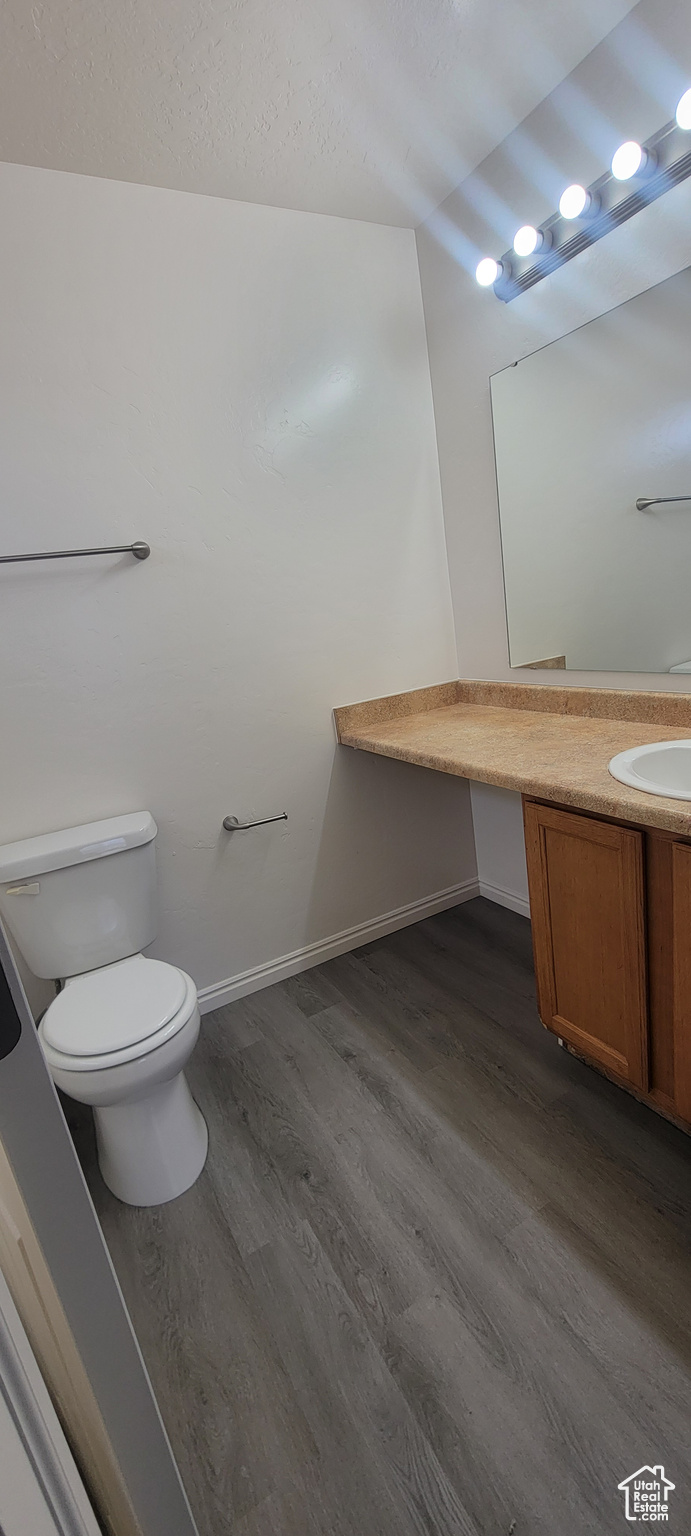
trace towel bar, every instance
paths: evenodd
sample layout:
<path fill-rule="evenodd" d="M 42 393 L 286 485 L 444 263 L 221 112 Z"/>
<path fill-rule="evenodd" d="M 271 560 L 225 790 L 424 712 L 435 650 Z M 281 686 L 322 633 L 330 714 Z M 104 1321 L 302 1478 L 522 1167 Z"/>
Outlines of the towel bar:
<path fill-rule="evenodd" d="M 5 556 L 0 556 L 0 563 L 11 563 L 49 559 L 59 559 L 71 557 L 116 553 L 130 553 L 138 560 L 143 560 L 149 557 L 151 550 L 148 543 L 141 541 L 136 541 L 132 544 L 82 549 L 31 553 Z"/>

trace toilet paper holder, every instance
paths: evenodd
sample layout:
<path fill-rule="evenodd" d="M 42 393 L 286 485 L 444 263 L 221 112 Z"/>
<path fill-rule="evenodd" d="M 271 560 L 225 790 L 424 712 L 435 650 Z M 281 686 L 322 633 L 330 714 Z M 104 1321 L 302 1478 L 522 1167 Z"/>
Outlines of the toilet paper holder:
<path fill-rule="evenodd" d="M 226 816 L 223 820 L 223 829 L 230 832 L 247 829 L 283 820 L 288 820 L 288 814 L 284 812 L 274 816 L 242 822 L 235 816 Z"/>

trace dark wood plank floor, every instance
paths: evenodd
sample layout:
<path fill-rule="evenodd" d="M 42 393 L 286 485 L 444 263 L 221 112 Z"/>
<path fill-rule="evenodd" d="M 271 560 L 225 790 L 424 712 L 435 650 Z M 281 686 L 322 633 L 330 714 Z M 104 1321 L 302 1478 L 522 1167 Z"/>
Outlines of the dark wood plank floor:
<path fill-rule="evenodd" d="M 88 1121 L 71 1105 L 74 1134 L 202 1536 L 606 1536 L 625 1529 L 620 1481 L 643 1464 L 663 1465 L 675 1484 L 668 1528 L 691 1531 L 691 1141 L 562 1051 L 537 1022 L 528 922 L 479 899 L 208 1015 L 188 1076 L 210 1128 L 210 1161 L 196 1188 L 165 1208 L 134 1211 L 111 1198 L 98 1176 Z"/>

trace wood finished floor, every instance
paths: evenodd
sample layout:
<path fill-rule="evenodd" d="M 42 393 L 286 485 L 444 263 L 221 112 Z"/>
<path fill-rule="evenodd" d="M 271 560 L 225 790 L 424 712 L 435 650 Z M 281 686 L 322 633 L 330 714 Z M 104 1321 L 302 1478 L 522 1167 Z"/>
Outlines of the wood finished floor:
<path fill-rule="evenodd" d="M 668 1530 L 691 1531 L 691 1140 L 561 1051 L 537 1021 L 528 922 L 479 898 L 206 1016 L 188 1078 L 211 1129 L 209 1162 L 196 1187 L 167 1207 L 135 1211 L 109 1196 L 96 1169 L 90 1124 L 72 1104 L 70 1122 L 202 1536 L 607 1536 L 627 1529 L 618 1482 L 645 1463 L 663 1465 L 674 1484 Z"/>

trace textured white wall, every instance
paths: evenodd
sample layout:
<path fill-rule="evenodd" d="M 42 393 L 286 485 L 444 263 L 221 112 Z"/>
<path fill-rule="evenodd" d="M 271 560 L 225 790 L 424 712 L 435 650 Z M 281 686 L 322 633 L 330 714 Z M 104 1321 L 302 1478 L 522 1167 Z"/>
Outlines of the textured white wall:
<path fill-rule="evenodd" d="M 646 138 L 672 116 L 677 99 L 691 78 L 691 17 L 686 0 L 641 0 L 640 4 L 482 165 L 417 233 L 432 378 L 450 570 L 461 676 L 554 682 L 554 675 L 509 670 L 488 378 L 498 370 L 691 263 L 691 184 L 685 183 L 508 306 L 497 301 L 492 292 L 479 289 L 472 274 L 480 253 L 500 255 L 510 246 L 515 229 L 524 222 L 538 223 L 556 208 L 561 189 L 573 180 L 589 184 L 606 166 L 616 145 L 627 137 Z M 687 689 L 683 676 L 571 671 L 559 675 L 563 684 Z M 501 830 L 479 866 L 480 878 L 502 887 L 517 856 Z"/>
<path fill-rule="evenodd" d="M 185 966 L 203 987 L 453 885 L 475 872 L 468 794 L 460 782 L 335 747 L 332 706 L 455 676 L 456 662 L 428 366 L 414 237 L 409 231 L 5 164 L 0 170 L 2 547 L 5 552 L 147 538 L 154 552 L 143 565 L 128 557 L 0 568 L 3 752 L 0 840 L 6 840 L 140 807 L 150 807 L 159 825 L 161 921 L 156 953 Z M 220 831 L 223 814 L 266 815 L 286 809 L 289 822 L 230 837 Z"/>
<path fill-rule="evenodd" d="M 5 160 L 412 227 L 443 198 L 630 9 L 631 0 L 583 0 L 565 9 L 550 0 L 526 0 L 502 7 L 501 26 L 484 0 L 326 0 L 137 0 L 136 4 L 99 4 L 92 0 L 5 0 L 0 9 L 0 153 Z"/>

